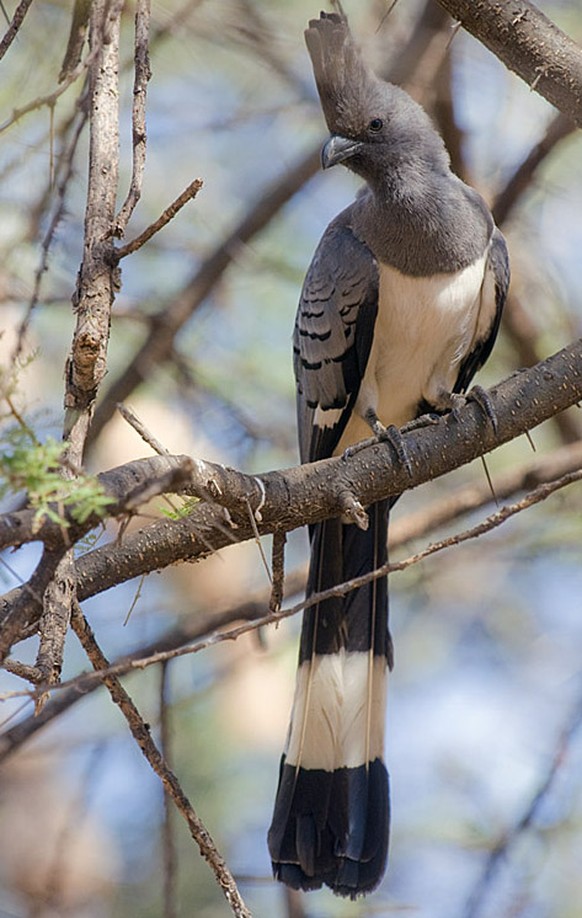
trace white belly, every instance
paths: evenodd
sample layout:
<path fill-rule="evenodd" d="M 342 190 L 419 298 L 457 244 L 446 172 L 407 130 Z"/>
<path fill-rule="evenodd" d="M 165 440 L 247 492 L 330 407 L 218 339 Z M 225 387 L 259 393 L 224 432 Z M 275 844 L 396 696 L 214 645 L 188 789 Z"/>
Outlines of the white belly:
<path fill-rule="evenodd" d="M 380 265 L 380 299 L 372 347 L 354 411 L 336 451 L 340 455 L 347 446 L 370 436 L 370 427 L 362 417 L 371 409 L 385 426 L 393 424 L 399 427 L 416 417 L 419 402 L 424 399 L 431 404 L 438 404 L 442 393 L 451 391 L 457 378 L 460 362 L 470 352 L 474 339 L 481 336 L 490 325 L 494 308 L 494 291 L 486 281 L 487 251 L 479 261 L 459 272 L 424 278 L 407 276 L 389 266 Z"/>

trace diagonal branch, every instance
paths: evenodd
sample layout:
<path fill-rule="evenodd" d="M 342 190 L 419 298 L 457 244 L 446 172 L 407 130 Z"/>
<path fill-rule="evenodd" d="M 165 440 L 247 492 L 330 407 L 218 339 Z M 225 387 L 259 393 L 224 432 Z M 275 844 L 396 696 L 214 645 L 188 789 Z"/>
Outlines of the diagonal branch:
<path fill-rule="evenodd" d="M 235 640 L 247 633 L 281 621 L 333 597 L 344 596 L 356 589 L 381 577 L 403 571 L 433 555 L 482 536 L 503 525 L 508 519 L 545 500 L 557 491 L 582 480 L 582 470 L 577 470 L 555 481 L 540 485 L 521 499 L 503 507 L 469 529 L 432 543 L 420 551 L 400 561 L 387 563 L 371 571 L 311 595 L 282 611 L 268 611 L 256 617 L 228 629 L 213 629 L 196 642 L 164 650 L 157 647 L 147 657 L 127 657 L 99 672 L 96 678 L 105 681 L 105 675 L 120 676 L 132 671 L 167 662 L 175 658 L 200 652 L 218 644 Z M 51 688 L 55 690 L 67 691 L 71 688 L 90 690 L 97 686 L 83 674 Z M 47 690 L 48 686 L 38 686 L 36 690 L 17 693 L 14 695 L 31 695 L 35 697 Z"/>
<path fill-rule="evenodd" d="M 214 502 L 200 501 L 186 518 L 160 520 L 118 542 L 88 553 L 78 562 L 79 600 L 133 578 L 180 561 L 199 559 L 222 547 L 254 537 L 247 509 L 261 504 L 261 520 L 255 523 L 260 534 L 289 530 L 341 514 L 346 492 L 363 506 L 400 493 L 461 466 L 542 423 L 564 409 L 582 400 L 582 338 L 531 369 L 517 374 L 490 390 L 490 397 L 497 416 L 497 433 L 483 416 L 478 405 L 470 402 L 455 416 L 446 416 L 433 425 L 402 434 L 410 462 L 410 473 L 393 454 L 390 444 L 373 441 L 354 456 L 333 458 L 306 465 L 262 474 L 260 480 L 217 464 L 195 462 L 190 488 Z M 13 619 L 13 606 L 18 605 L 20 620 L 33 628 L 39 612 L 34 598 L 22 587 L 6 595 L 0 605 L 0 620 Z M 148 463 L 169 462 L 172 457 L 153 457 Z"/>
<path fill-rule="evenodd" d="M 7 31 L 0 42 L 0 61 L 2 59 L 17 36 L 19 30 L 33 0 L 21 0 L 14 14 Z"/>
<path fill-rule="evenodd" d="M 234 915 L 238 918 L 251 918 L 251 914 L 246 907 L 239 892 L 234 879 L 208 831 L 198 816 L 182 788 L 177 777 L 171 770 L 152 739 L 149 727 L 143 720 L 131 698 L 121 684 L 116 676 L 108 674 L 102 677 L 114 703 L 118 706 L 126 720 L 131 733 L 150 766 L 160 779 L 166 791 L 187 823 L 189 830 L 201 853 L 212 869 L 219 885 Z M 108 661 L 103 654 L 87 621 L 77 605 L 73 611 L 71 622 L 74 631 L 96 671 L 108 670 Z"/>
<path fill-rule="evenodd" d="M 438 0 L 441 6 L 446 10 L 528 85 L 582 128 L 582 49 L 528 0 L 513 0 L 509 3 L 496 0 Z"/>

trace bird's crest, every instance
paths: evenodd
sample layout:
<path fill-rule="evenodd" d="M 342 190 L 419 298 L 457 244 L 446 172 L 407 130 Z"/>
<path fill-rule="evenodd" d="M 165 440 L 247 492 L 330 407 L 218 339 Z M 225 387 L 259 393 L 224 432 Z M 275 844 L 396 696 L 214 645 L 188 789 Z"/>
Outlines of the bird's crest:
<path fill-rule="evenodd" d="M 331 133 L 344 133 L 349 135 L 356 132 L 361 126 L 359 122 L 364 114 L 370 111 L 379 88 L 383 84 L 365 64 L 351 33 L 346 16 L 342 12 L 336 13 L 321 12 L 319 19 L 310 20 L 309 26 L 305 32 L 305 39 L 312 63 L 317 87 L 327 125 Z"/>

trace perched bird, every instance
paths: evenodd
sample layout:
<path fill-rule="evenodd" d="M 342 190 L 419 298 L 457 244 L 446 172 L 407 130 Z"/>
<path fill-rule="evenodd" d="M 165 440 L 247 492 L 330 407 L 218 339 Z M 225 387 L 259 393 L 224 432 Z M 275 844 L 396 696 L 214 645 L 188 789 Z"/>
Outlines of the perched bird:
<path fill-rule="evenodd" d="M 381 436 L 390 425 L 400 426 L 429 411 L 442 412 L 453 406 L 492 351 L 510 278 L 506 244 L 481 196 L 452 173 L 446 147 L 425 111 L 401 89 L 376 77 L 363 61 L 343 13 L 322 13 L 304 32 L 323 111 L 331 135 L 322 150 L 323 169 L 342 163 L 366 181 L 353 203 L 334 219 L 324 233 L 305 278 L 293 334 L 300 452 L 302 463 L 338 455 L 373 432 Z M 342 596 L 315 603 L 304 611 L 295 697 L 268 842 L 275 876 L 290 887 L 311 890 L 326 884 L 337 894 L 354 898 L 375 889 L 385 872 L 390 818 L 388 774 L 383 760 L 387 667 L 392 668 L 392 645 L 388 630 L 387 579 L 383 577 Z M 310 528 L 311 555 L 307 597 L 386 564 L 388 512 L 395 499 L 371 505 L 367 531 L 333 518 Z"/>

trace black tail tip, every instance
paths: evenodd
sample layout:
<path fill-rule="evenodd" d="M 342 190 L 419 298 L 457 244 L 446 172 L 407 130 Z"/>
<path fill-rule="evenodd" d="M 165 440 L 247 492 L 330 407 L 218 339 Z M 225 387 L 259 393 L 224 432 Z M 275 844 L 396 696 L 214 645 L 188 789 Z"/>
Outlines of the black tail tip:
<path fill-rule="evenodd" d="M 383 762 L 378 758 L 369 764 L 353 768 L 341 768 L 331 772 L 321 770 L 297 768 L 283 762 L 273 818 L 268 839 L 274 875 L 277 880 L 296 890 L 312 891 L 326 885 L 338 896 L 354 899 L 372 892 L 381 882 L 387 866 L 390 814 L 388 773 Z"/>

